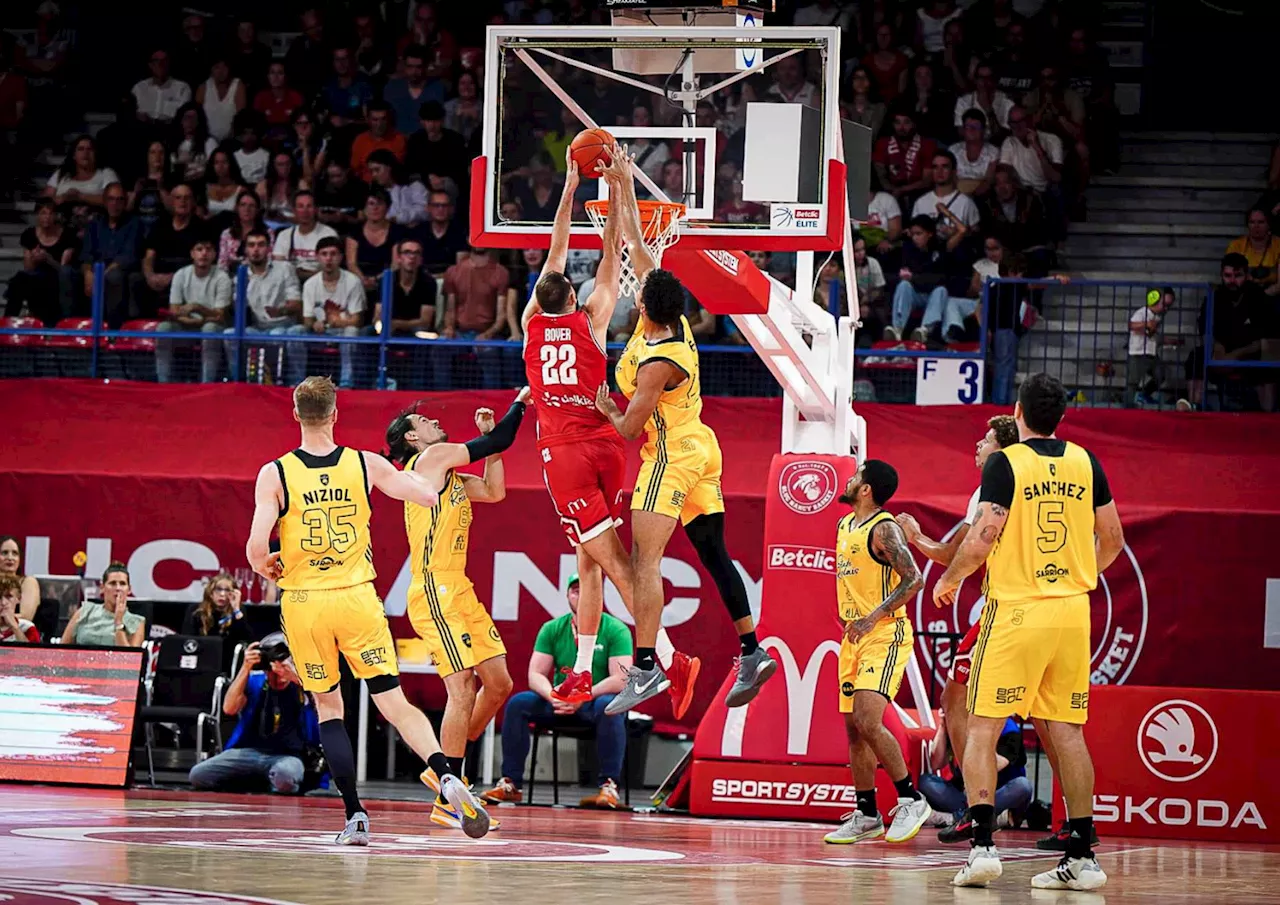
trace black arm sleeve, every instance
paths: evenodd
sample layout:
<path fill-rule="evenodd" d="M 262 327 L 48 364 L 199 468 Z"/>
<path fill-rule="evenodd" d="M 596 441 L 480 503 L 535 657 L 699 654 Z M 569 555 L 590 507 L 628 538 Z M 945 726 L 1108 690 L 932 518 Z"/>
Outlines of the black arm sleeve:
<path fill-rule="evenodd" d="M 1001 451 L 995 451 L 988 459 L 983 470 L 979 500 L 983 502 L 993 503 L 1008 509 L 1012 504 L 1015 487 L 1013 469 L 1006 455 Z"/>
<path fill-rule="evenodd" d="M 1087 451 L 1092 466 L 1093 478 L 1093 505 L 1095 510 L 1110 503 L 1113 499 L 1107 478 L 1098 460 L 1093 453 Z"/>
<path fill-rule="evenodd" d="M 520 402 L 515 402 L 490 433 L 476 437 L 464 444 L 468 450 L 471 464 L 491 455 L 499 454 L 507 450 L 513 443 L 523 418 L 526 406 Z"/>

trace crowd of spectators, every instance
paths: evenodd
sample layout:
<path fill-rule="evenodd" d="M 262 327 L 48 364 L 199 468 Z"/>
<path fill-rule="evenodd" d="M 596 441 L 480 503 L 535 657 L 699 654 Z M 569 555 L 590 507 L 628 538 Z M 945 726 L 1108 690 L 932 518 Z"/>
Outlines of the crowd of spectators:
<path fill-rule="evenodd" d="M 470 248 L 467 223 L 470 159 L 478 153 L 485 117 L 495 117 L 503 159 L 501 217 L 522 221 L 550 221 L 559 197 L 567 145 L 580 126 L 576 118 L 524 67 L 507 67 L 501 104 L 487 111 L 480 99 L 482 36 L 453 8 L 422 2 L 356 8 L 341 19 L 307 8 L 282 59 L 272 56 L 252 20 L 208 20 L 194 13 L 136 64 L 147 73 L 121 95 L 115 121 L 94 136 L 78 136 L 43 193 L 54 205 L 23 238 L 25 268 L 7 291 L 6 315 L 26 313 L 51 326 L 63 317 L 87 315 L 94 264 L 106 266 L 106 321 L 114 329 L 134 318 L 159 318 L 170 328 L 215 333 L 232 325 L 217 276 L 249 261 L 246 242 L 256 229 L 273 242 L 271 260 L 292 266 L 299 285 L 282 304 L 251 306 L 248 326 L 265 333 L 370 331 L 381 272 L 402 267 L 401 244 L 415 242 L 413 264 L 443 287 L 440 298 L 402 293 L 395 332 L 483 339 L 519 339 L 518 303 L 525 295 L 535 254 Z M 1062 4 L 1006 0 L 852 3 L 816 0 L 772 17 L 776 24 L 838 25 L 843 31 L 839 100 L 843 114 L 874 131 L 874 180 L 868 216 L 858 224 L 867 255 L 855 266 L 870 280 L 870 259 L 886 282 L 862 312 L 892 340 L 912 336 L 932 344 L 973 337 L 981 328 L 972 315 L 958 326 L 926 303 L 936 289 L 964 301 L 987 236 L 996 236 L 1009 257 L 1024 255 L 1033 277 L 1048 272 L 1069 218 L 1082 214 L 1082 192 L 1092 171 L 1114 166 L 1115 114 L 1105 61 L 1084 23 L 1066 19 Z M 817 103 L 821 89 L 797 55 L 699 104 L 696 120 L 719 132 L 713 199 L 718 219 L 759 223 L 768 210 L 742 198 L 745 108 L 753 99 Z M 573 67 L 555 69 L 556 81 L 607 125 L 679 125 L 679 113 L 658 97 Z M 0 52 L 0 129 L 14 120 L 5 104 L 5 82 L 24 85 L 26 106 L 38 106 L 73 48 L 50 2 L 34 44 Z M 604 24 L 608 13 L 580 0 L 520 0 L 493 12 L 490 22 Z M 308 325 L 305 286 L 319 274 L 319 243 L 337 236 L 341 269 L 355 276 L 364 291 L 325 299 L 326 316 Z M 683 156 L 668 142 L 636 140 L 631 147 L 643 172 L 671 194 L 686 192 Z M 728 319 L 716 319 L 690 299 L 690 314 L 703 341 L 742 342 Z M 202 380 L 235 375 L 211 337 L 202 344 Z M 502 383 L 513 362 L 480 349 L 481 383 Z M 598 253 L 577 252 L 569 264 L 577 286 L 592 278 Z M 780 279 L 794 276 L 794 256 L 775 253 L 767 264 Z M 198 239 L 213 241 L 213 269 L 195 259 Z M 42 139 L 18 128 L 24 138 L 0 144 L 29 150 Z M 449 373 L 451 356 L 437 356 L 432 375 Z M 905 263 L 923 256 L 929 264 L 918 274 Z M 399 281 L 407 287 L 431 284 L 414 274 Z M 301 357 L 307 344 L 295 343 L 283 357 Z"/>

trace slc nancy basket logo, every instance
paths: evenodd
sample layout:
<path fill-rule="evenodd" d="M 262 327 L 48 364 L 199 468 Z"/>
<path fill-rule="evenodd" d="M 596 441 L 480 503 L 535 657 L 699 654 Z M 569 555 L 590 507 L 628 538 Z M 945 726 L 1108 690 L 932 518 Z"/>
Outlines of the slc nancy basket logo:
<path fill-rule="evenodd" d="M 1214 762 L 1218 749 L 1218 734 L 1215 723 L 1205 709 L 1188 700 L 1174 699 L 1159 703 L 1149 711 L 1139 725 L 1137 738 L 1138 752 L 1143 763 L 1154 775 L 1171 782 L 1184 782 L 1192 780 L 1204 774 Z"/>
<path fill-rule="evenodd" d="M 834 467 L 828 463 L 815 461 L 791 462 L 782 470 L 779 481 L 779 494 L 784 504 L 795 512 L 806 515 L 816 513 L 824 509 L 835 499 L 838 480 Z"/>

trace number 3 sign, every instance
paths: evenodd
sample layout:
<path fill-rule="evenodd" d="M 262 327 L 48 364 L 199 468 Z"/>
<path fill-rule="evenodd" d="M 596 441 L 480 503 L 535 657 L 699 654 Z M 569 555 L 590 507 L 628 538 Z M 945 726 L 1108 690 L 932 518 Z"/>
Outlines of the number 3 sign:
<path fill-rule="evenodd" d="M 969 405 L 982 403 L 984 376 L 984 362 L 978 359 L 958 358 L 919 358 L 917 362 L 916 405 Z"/>

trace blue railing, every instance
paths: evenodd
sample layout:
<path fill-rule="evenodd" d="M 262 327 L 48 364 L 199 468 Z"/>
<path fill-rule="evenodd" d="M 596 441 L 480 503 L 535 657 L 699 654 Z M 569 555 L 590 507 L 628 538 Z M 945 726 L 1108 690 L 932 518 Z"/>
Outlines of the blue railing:
<path fill-rule="evenodd" d="M 1010 404 L 1018 377 L 1041 370 L 1060 376 L 1080 405 L 1170 408 L 1181 398 L 1212 409 L 1268 407 L 1266 375 L 1280 376 L 1270 343 L 1255 360 L 1213 359 L 1213 344 L 1202 339 L 1215 333 L 1214 287 L 1205 282 L 1154 286 L 1139 282 L 1001 278 L 987 283 L 966 326 L 965 342 L 943 343 L 936 332 L 920 343 L 908 328 L 902 341 L 887 341 L 865 324 L 857 339 L 856 399 L 913 403 L 929 366 L 919 366 L 919 360 L 960 360 L 959 379 L 974 375 L 985 393 L 961 393 L 955 401 Z M 176 379 L 197 380 L 208 355 L 206 374 L 259 382 L 291 382 L 299 373 L 334 373 L 342 382 L 361 387 L 435 390 L 515 386 L 524 380 L 520 342 L 391 333 L 394 273 L 384 273 L 379 289 L 382 322 L 355 336 L 295 332 L 283 335 L 255 332 L 248 321 L 246 267 L 238 271 L 230 324 L 220 332 L 107 329 L 104 325 L 105 289 L 102 265 L 95 267 L 87 330 L 0 328 L 0 376 L 76 376 L 156 379 L 151 344 L 168 343 Z M 779 395 L 779 386 L 749 346 L 739 343 L 727 319 L 721 319 L 724 329 L 700 342 L 704 394 L 738 396 Z M 1154 313 L 1149 333 L 1131 341 L 1130 324 L 1148 310 Z M 837 316 L 843 308 L 839 282 L 827 286 L 828 305 Z M 611 359 L 621 353 L 622 343 L 610 343 Z M 1147 304 L 1154 289 L 1160 305 Z M 911 327 L 926 313 L 914 312 Z"/>

